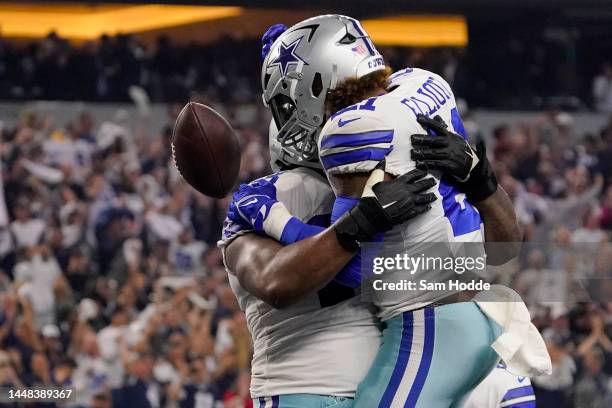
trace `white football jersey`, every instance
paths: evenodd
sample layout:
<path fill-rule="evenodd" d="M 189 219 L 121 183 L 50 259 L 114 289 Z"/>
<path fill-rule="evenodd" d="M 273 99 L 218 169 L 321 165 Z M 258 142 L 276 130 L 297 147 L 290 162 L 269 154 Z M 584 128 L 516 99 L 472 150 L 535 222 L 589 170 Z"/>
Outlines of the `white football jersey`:
<path fill-rule="evenodd" d="M 411 157 L 411 134 L 425 134 L 424 128 L 416 121 L 417 113 L 432 117 L 439 115 L 457 133 L 467 138 L 450 86 L 438 75 L 422 69 L 408 68 L 392 74 L 387 94 L 371 98 L 343 109 L 330 117 L 321 132 L 318 143 L 321 162 L 328 176 L 335 175 L 370 172 L 385 158 L 385 172 L 398 176 L 417 168 Z M 385 235 L 384 242 L 405 243 L 406 248 L 414 249 L 414 244 L 465 242 L 482 242 L 481 219 L 476 209 L 453 187 L 439 180 L 440 173 L 434 172 L 438 184 L 430 190 L 439 198 L 432 204 L 432 210 L 390 231 Z M 410 290 L 399 293 L 377 292 L 374 295 L 381 319 L 386 320 L 405 311 L 421 308 L 453 292 L 447 291 L 443 293 L 426 290 Z M 452 277 L 452 273 L 429 280 L 446 281 Z M 399 281 L 403 276 L 398 272 L 396 276 L 386 275 L 392 281 Z M 449 246 L 447 256 L 455 256 L 453 250 Z"/>
<path fill-rule="evenodd" d="M 503 364 L 498 364 L 496 368 L 473 390 L 463 408 L 536 408 L 536 400 L 530 379 L 527 377 L 522 377 L 514 375 L 508 372 Z"/>
<path fill-rule="evenodd" d="M 380 333 L 375 316 L 370 309 L 352 290 L 332 282 L 325 288 L 284 309 L 278 310 L 253 296 L 240 286 L 237 278 L 228 270 L 230 284 L 247 319 L 247 323 L 253 339 L 254 349 L 252 365 L 251 394 L 253 398 L 299 393 L 353 397 L 357 387 L 370 367 L 380 344 Z M 274 182 L 278 200 L 284 204 L 292 215 L 303 221 L 327 227 L 334 199 L 333 192 L 324 177 L 311 169 L 297 168 L 265 177 Z M 251 232 L 226 219 L 220 244 L 223 251 L 232 240 L 243 234 Z"/>

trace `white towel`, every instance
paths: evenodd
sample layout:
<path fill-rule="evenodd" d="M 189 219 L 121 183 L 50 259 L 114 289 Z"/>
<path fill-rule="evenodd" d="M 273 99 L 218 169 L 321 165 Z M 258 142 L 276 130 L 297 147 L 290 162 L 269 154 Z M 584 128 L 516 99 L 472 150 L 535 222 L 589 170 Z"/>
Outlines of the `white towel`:
<path fill-rule="evenodd" d="M 531 322 L 529 311 L 518 293 L 507 287 L 500 285 L 493 285 L 490 290 L 479 292 L 473 299 L 484 313 L 491 319 L 502 327 L 502 333 L 491 346 L 498 354 L 507 366 L 507 370 L 512 374 L 531 377 L 550 374 L 552 370 L 551 361 L 543 339 L 537 329 Z"/>

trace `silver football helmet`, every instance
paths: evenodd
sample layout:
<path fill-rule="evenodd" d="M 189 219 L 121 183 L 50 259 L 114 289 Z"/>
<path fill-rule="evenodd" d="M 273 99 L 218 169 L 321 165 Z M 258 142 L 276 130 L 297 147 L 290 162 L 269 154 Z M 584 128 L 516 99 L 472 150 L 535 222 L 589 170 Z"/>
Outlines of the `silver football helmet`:
<path fill-rule="evenodd" d="M 317 139 L 319 132 L 325 121 L 325 101 L 328 90 L 335 88 L 339 82 L 349 77 L 361 77 L 375 71 L 386 68 L 384 60 L 359 22 L 352 18 L 340 15 L 322 15 L 305 20 L 289 28 L 275 40 L 263 62 L 261 78 L 262 82 L 264 104 L 270 107 L 278 132 L 277 139 L 281 147 L 280 160 L 284 162 L 313 167 L 320 167 L 317 155 Z"/>

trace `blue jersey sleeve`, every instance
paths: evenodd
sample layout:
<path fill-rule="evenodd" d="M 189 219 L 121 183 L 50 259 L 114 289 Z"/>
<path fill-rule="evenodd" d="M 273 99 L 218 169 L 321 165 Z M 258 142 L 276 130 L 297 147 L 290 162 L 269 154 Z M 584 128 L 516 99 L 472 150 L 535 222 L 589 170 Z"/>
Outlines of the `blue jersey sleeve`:
<path fill-rule="evenodd" d="M 536 408 L 536 400 L 535 396 L 534 391 L 531 385 L 526 385 L 519 387 L 513 388 L 508 390 L 500 402 L 502 407 L 513 408 Z"/>
<path fill-rule="evenodd" d="M 319 150 L 321 162 L 327 174 L 345 174 L 369 172 L 392 150 L 394 132 L 393 128 L 375 109 L 375 98 L 371 98 L 365 102 L 345 109 L 332 116 L 323 129 L 319 138 Z"/>

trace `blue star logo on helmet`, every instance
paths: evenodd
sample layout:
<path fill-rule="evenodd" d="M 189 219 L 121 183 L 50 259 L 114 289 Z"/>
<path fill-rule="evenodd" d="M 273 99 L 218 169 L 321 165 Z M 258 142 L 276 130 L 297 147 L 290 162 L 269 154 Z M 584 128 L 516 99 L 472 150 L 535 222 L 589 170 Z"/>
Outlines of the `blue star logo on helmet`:
<path fill-rule="evenodd" d="M 297 64 L 302 61 L 305 65 L 309 64 L 299 56 L 295 52 L 299 44 L 303 37 L 301 37 L 296 40 L 288 45 L 285 45 L 284 42 L 281 42 L 278 56 L 269 63 L 268 67 L 278 66 L 281 71 L 283 78 L 287 73 L 287 69 L 290 63 Z"/>

